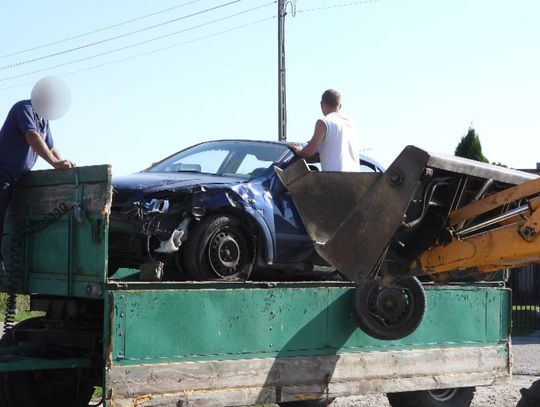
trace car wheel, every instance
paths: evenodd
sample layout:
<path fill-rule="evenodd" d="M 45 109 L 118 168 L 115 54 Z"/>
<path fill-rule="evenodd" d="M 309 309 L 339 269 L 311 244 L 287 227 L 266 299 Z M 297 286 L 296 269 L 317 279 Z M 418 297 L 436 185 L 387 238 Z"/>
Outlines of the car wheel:
<path fill-rule="evenodd" d="M 353 314 L 357 325 L 365 332 L 374 338 L 386 340 L 396 340 L 406 337 L 416 330 L 423 319 L 426 307 L 425 292 L 418 278 L 412 277 L 396 281 L 392 286 L 386 287 L 375 282 L 363 283 L 358 285 L 355 291 Z"/>
<path fill-rule="evenodd" d="M 254 258 L 245 230 L 239 220 L 229 215 L 214 215 L 203 219 L 188 235 L 183 254 L 183 261 L 186 272 L 192 277 L 197 280 L 235 280 L 248 278 L 253 266 Z"/>
<path fill-rule="evenodd" d="M 420 406 L 425 407 L 469 407 L 474 396 L 475 387 L 468 387 L 464 388 L 455 388 L 419 391 L 396 393 L 388 393 L 387 396 L 389 402 L 392 407 L 416 407 Z"/>

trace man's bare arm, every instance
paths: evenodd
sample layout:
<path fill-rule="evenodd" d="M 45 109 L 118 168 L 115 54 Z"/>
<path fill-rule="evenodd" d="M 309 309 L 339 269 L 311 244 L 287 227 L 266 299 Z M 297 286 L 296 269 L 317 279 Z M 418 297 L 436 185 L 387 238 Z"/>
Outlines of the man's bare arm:
<path fill-rule="evenodd" d="M 309 158 L 316 154 L 319 150 L 320 145 L 321 145 L 325 138 L 327 129 L 325 124 L 321 119 L 316 122 L 314 133 L 312 138 L 304 148 L 298 145 L 292 145 L 291 148 L 294 152 L 297 155 L 304 158 Z"/>
<path fill-rule="evenodd" d="M 57 160 L 62 161 L 62 158 L 59 152 L 56 148 L 53 148 L 50 150 L 53 155 Z"/>
<path fill-rule="evenodd" d="M 52 154 L 54 155 L 57 160 L 61 161 L 65 161 L 69 162 L 71 168 L 76 166 L 75 163 L 69 160 L 64 160 L 61 156 L 59 152 L 56 148 L 52 148 L 54 149 L 51 149 Z"/>
<path fill-rule="evenodd" d="M 54 152 L 50 149 L 42 138 L 37 132 L 33 131 L 29 131 L 25 133 L 25 137 L 27 142 L 35 152 L 52 166 L 56 169 L 69 168 L 73 167 L 73 165 L 70 161 L 66 160 L 62 160 L 57 157 Z"/>

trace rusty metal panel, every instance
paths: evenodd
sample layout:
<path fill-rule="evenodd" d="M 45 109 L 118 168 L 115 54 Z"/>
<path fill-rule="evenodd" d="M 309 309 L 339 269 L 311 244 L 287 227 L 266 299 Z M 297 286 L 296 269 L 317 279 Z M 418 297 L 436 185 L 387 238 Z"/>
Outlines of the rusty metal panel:
<path fill-rule="evenodd" d="M 412 390 L 487 384 L 509 377 L 509 291 L 504 289 L 483 287 L 427 287 L 428 309 L 425 320 L 414 334 L 399 341 L 379 341 L 368 336 L 357 328 L 351 316 L 352 286 L 325 286 L 315 284 L 282 284 L 266 289 L 245 285 L 241 288 L 222 288 L 172 289 L 165 284 L 156 284 L 153 288 L 112 290 L 107 308 L 110 312 L 105 389 L 110 406 L 169 405 L 184 402 L 194 405 L 235 405 L 294 400 L 304 396 L 319 397 L 329 392 L 332 396 L 376 392 Z"/>
<path fill-rule="evenodd" d="M 59 171 L 53 170 L 34 171 L 27 175 L 16 189 L 6 215 L 6 224 L 3 245 L 4 258 L 8 271 L 12 270 L 12 264 L 20 264 L 15 275 L 10 276 L 18 281 L 18 292 L 57 295 L 68 295 L 80 297 L 99 297 L 102 292 L 101 284 L 106 282 L 108 254 L 108 227 L 109 215 L 112 198 L 111 175 L 111 166 L 101 165 Z M 44 229 L 30 234 L 25 234 L 21 247 L 16 247 L 14 252 L 20 252 L 19 256 L 13 254 L 13 241 L 14 233 L 46 217 L 61 205 L 66 205 L 66 213 L 59 219 Z M 7 286 L 7 278 L 2 278 L 0 282 Z"/>
<path fill-rule="evenodd" d="M 352 316 L 352 287 L 309 285 L 298 287 L 283 285 L 268 289 L 252 288 L 197 289 L 168 290 L 164 284 L 153 289 L 115 291 L 112 297 L 115 323 L 111 326 L 112 350 L 112 363 L 125 365 L 163 361 L 207 360 L 216 359 L 321 355 L 341 352 L 447 346 L 499 344 L 508 340 L 507 289 L 479 287 L 427 287 L 428 310 L 423 322 L 413 334 L 398 341 L 385 341 L 374 339 L 357 328 Z"/>

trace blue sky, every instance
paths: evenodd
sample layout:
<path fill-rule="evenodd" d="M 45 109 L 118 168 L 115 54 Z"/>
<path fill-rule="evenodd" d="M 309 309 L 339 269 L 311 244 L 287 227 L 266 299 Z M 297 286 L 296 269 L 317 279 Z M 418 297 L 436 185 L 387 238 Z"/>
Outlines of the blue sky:
<path fill-rule="evenodd" d="M 271 19 L 233 31 L 215 34 L 276 15 L 277 4 L 264 0 L 242 0 L 190 18 L 182 17 L 233 1 L 213 0 L 187 1 L 159 1 L 95 0 L 91 2 L 28 0 L 26 2 L 0 2 L 0 55 L 5 55 L 111 25 L 169 8 L 175 9 L 97 33 L 17 55 L 0 58 L 0 115 L 3 119 L 14 102 L 28 97 L 34 81 L 46 75 L 62 75 L 162 48 L 193 41 L 153 54 L 63 77 L 72 89 L 72 105 L 65 117 L 51 124 L 55 141 L 63 155 L 81 165 L 112 163 L 114 175 L 134 172 L 178 150 L 202 141 L 221 138 L 277 140 L 277 20 Z M 540 161 L 540 2 L 532 0 L 382 0 L 309 12 L 301 10 L 358 2 L 351 0 L 297 0 L 297 16 L 287 16 L 288 137 L 292 141 L 307 141 L 311 136 L 315 120 L 320 116 L 319 97 L 326 88 L 336 88 L 343 94 L 343 110 L 357 119 L 363 152 L 388 166 L 405 145 L 412 144 L 431 151 L 451 153 L 472 122 L 478 132 L 487 158 L 518 168 L 532 168 Z M 137 30 L 142 32 L 13 67 L 6 67 Z M 93 56 L 164 35 L 168 37 L 100 57 Z M 223 18 L 269 3 L 266 7 L 229 18 Z M 31 75 L 27 73 L 66 63 L 70 64 Z M 144 28 L 174 19 L 178 21 L 152 29 Z M 42 162 L 36 168 L 48 167 Z"/>

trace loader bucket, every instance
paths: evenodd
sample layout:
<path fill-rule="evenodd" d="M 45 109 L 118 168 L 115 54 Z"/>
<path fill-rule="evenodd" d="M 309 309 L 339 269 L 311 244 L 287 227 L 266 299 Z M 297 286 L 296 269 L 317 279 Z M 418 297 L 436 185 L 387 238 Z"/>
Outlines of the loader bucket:
<path fill-rule="evenodd" d="M 275 169 L 281 181 L 288 189 L 319 255 L 352 281 L 359 282 L 381 278 L 386 282 L 413 275 L 408 265 L 421 253 L 431 247 L 436 240 L 444 238 L 450 212 L 482 196 L 533 179 L 535 175 L 451 156 L 432 154 L 413 146 L 407 146 L 384 173 L 347 173 L 311 171 L 303 159 L 299 159 L 284 169 Z"/>

